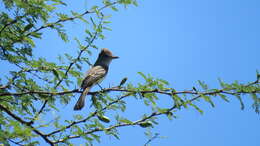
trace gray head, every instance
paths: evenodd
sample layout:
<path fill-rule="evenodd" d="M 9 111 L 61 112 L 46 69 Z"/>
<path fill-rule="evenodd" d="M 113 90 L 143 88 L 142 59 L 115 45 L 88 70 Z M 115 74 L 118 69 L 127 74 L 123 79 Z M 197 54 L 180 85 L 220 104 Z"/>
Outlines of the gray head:
<path fill-rule="evenodd" d="M 100 57 L 107 57 L 111 59 L 116 59 L 120 57 L 116 56 L 113 56 L 112 52 L 106 48 L 103 48 L 100 53 L 99 56 Z"/>
<path fill-rule="evenodd" d="M 96 61 L 95 65 L 100 65 L 109 66 L 109 65 L 113 59 L 115 59 L 119 58 L 118 56 L 114 56 L 111 51 L 106 48 L 103 48 L 99 54 L 97 61 Z"/>

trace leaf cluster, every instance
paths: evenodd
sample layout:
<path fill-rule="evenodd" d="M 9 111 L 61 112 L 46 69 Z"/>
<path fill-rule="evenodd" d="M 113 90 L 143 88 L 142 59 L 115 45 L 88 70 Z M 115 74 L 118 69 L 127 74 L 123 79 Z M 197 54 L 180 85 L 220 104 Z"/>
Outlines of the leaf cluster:
<path fill-rule="evenodd" d="M 97 91 L 89 92 L 92 106 L 89 113 L 79 114 L 75 113 L 63 116 L 65 111 L 59 107 L 64 107 L 70 103 L 72 97 L 77 96 L 82 92 L 76 87 L 81 83 L 83 76 L 83 66 L 92 65 L 89 59 L 94 49 L 99 49 L 96 43 L 98 39 L 102 40 L 106 38 L 104 32 L 111 31 L 109 24 L 112 11 L 118 11 L 122 6 L 126 8 L 132 5 L 138 5 L 136 0 L 121 0 L 115 1 L 105 0 L 99 1 L 88 10 L 81 12 L 71 11 L 65 12 L 55 11 L 59 8 L 67 8 L 67 4 L 61 0 L 2 0 L 6 9 L 0 11 L 0 56 L 1 62 L 5 63 L 7 68 L 5 73 L 0 76 L 0 143 L 7 145 L 15 144 L 18 145 L 39 145 L 39 138 L 50 145 L 73 145 L 73 139 L 81 138 L 85 140 L 85 145 L 93 145 L 94 142 L 100 142 L 101 133 L 120 139 L 118 128 L 130 126 L 135 126 L 140 128 L 151 129 L 159 123 L 159 116 L 166 116 L 171 120 L 176 118 L 179 110 L 192 107 L 203 113 L 197 103 L 202 100 L 215 107 L 214 98 L 218 97 L 228 102 L 233 96 L 240 101 L 242 110 L 244 107 L 243 97 L 251 97 L 253 102 L 252 106 L 257 113 L 259 113 L 260 98 L 259 99 L 260 87 L 260 76 L 258 72 L 256 81 L 248 83 L 241 83 L 237 81 L 233 83 L 227 83 L 220 80 L 220 88 L 216 89 L 211 89 L 202 81 L 198 81 L 198 87 L 194 87 L 190 90 L 177 91 L 165 80 L 152 77 L 141 72 L 137 72 L 143 80 L 139 83 L 135 85 L 130 82 L 125 78 L 116 86 L 102 89 Z M 67 53 L 65 49 L 63 54 L 57 55 L 57 60 L 53 61 L 44 56 L 35 56 L 35 52 L 38 48 L 35 42 L 41 40 L 47 30 L 54 31 L 64 43 L 76 42 L 74 53 Z M 78 38 L 70 39 L 71 37 L 66 31 L 67 29 L 65 24 L 69 22 L 78 22 L 86 25 L 84 41 Z M 127 101 L 130 98 L 141 104 L 147 111 L 141 111 L 137 117 L 129 118 L 126 111 L 131 109 L 128 108 Z M 168 101 L 169 105 L 160 105 L 161 99 Z"/>

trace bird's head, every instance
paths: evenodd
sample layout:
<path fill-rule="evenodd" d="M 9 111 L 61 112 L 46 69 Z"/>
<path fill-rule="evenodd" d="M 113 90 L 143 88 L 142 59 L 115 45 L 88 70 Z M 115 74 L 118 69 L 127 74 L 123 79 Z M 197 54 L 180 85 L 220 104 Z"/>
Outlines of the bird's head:
<path fill-rule="evenodd" d="M 103 48 L 99 54 L 98 58 L 95 64 L 93 65 L 99 65 L 106 66 L 108 67 L 112 60 L 115 59 L 119 58 L 118 56 L 114 56 L 111 51 L 106 48 Z"/>
<path fill-rule="evenodd" d="M 104 57 L 112 59 L 116 59 L 120 57 L 116 56 L 114 56 L 111 51 L 106 48 L 103 48 L 100 53 L 99 56 L 100 57 Z"/>

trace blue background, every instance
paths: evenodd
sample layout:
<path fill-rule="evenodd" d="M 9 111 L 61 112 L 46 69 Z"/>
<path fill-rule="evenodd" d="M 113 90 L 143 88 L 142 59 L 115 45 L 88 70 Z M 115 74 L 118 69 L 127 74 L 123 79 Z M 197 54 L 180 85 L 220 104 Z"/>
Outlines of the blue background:
<path fill-rule="evenodd" d="M 139 71 L 150 74 L 155 77 L 162 78 L 169 81 L 172 87 L 179 90 L 190 89 L 197 84 L 197 80 L 203 80 L 212 88 L 219 87 L 217 78 L 220 78 L 229 83 L 237 80 L 244 83 L 255 80 L 256 70 L 260 68 L 259 53 L 260 23 L 259 19 L 260 9 L 260 1 L 256 0 L 251 0 L 247 1 L 241 0 L 200 0 L 196 1 L 192 0 L 183 0 L 147 1 L 139 1 L 139 7 L 132 6 L 127 9 L 121 7 L 119 12 L 107 11 L 112 15 L 110 27 L 114 30 L 105 32 L 106 39 L 103 41 L 97 41 L 97 46 L 109 48 L 116 55 L 120 56 L 120 60 L 115 60 L 111 65 L 109 74 L 103 82 L 101 86 L 106 87 L 118 84 L 123 77 L 128 77 L 128 81 L 133 83 L 142 82 L 141 78 L 137 73 Z M 154 140 L 150 145 L 159 146 L 168 146 L 172 145 L 185 146 L 222 146 L 226 145 L 246 146 L 259 146 L 259 129 L 260 116 L 255 113 L 251 107 L 252 100 L 247 97 L 243 98 L 246 105 L 245 111 L 241 111 L 239 102 L 231 96 L 231 102 L 227 103 L 219 99 L 215 99 L 216 107 L 212 108 L 209 104 L 202 101 L 199 104 L 204 111 L 202 117 L 194 108 L 184 109 L 177 113 L 178 118 L 170 121 L 165 116 L 161 116 L 159 125 L 152 131 L 166 137 Z M 103 135 L 100 144 L 96 143 L 93 145 L 104 145 L 108 146 L 123 145 L 142 145 L 148 140 L 144 135 L 145 129 L 137 127 L 125 127 L 119 129 L 120 136 L 120 140 Z M 143 107 L 141 101 L 127 99 L 128 104 L 128 108 L 125 114 L 132 120 L 137 120 L 147 109 Z M 50 35 L 45 37 L 48 46 L 44 49 L 49 56 L 50 47 L 54 51 L 58 50 L 58 45 L 61 51 L 65 48 L 72 49 L 76 46 L 73 42 L 64 45 Z M 81 31 L 86 27 L 82 24 L 78 23 L 67 23 L 70 35 L 80 38 L 84 38 L 85 34 Z M 93 2 L 89 1 L 72 2 L 66 9 L 74 9 L 83 11 L 89 9 Z M 169 101 L 163 96 L 161 97 L 161 104 L 169 105 Z M 66 108 L 71 109 L 77 99 L 76 96 Z M 99 51 L 95 50 L 91 60 L 94 61 Z M 77 143 L 83 143 L 78 140 L 73 140 Z M 55 57 L 56 53 L 51 53 Z M 84 112 L 88 110 L 86 107 Z M 88 66 L 84 69 L 87 70 Z"/>
<path fill-rule="evenodd" d="M 143 82 L 137 72 L 148 73 L 155 77 L 162 78 L 169 81 L 172 87 L 178 90 L 185 90 L 197 85 L 197 80 L 202 80 L 206 82 L 210 88 L 218 88 L 218 77 L 229 83 L 237 80 L 244 83 L 256 80 L 256 70 L 260 68 L 259 53 L 260 23 L 259 19 L 260 9 L 260 0 L 254 0 L 173 0 L 155 1 L 141 0 L 138 7 L 131 6 L 127 9 L 120 7 L 120 12 L 105 11 L 113 15 L 110 26 L 113 31 L 105 31 L 106 40 L 100 41 L 95 44 L 101 48 L 106 47 L 113 51 L 114 54 L 120 56 L 120 59 L 114 61 L 111 66 L 109 74 L 102 83 L 103 87 L 117 85 L 123 77 L 128 77 L 128 81 L 134 83 Z M 202 101 L 197 104 L 203 109 L 204 114 L 200 115 L 195 109 L 191 108 L 182 110 L 177 112 L 178 118 L 170 121 L 164 116 L 159 117 L 159 125 L 155 126 L 154 133 L 158 133 L 166 138 L 156 139 L 150 144 L 153 146 L 168 146 L 172 145 L 183 146 L 259 146 L 260 117 L 251 108 L 252 100 L 248 97 L 244 95 L 243 100 L 245 102 L 246 108 L 242 111 L 239 103 L 234 97 L 230 97 L 231 102 L 227 103 L 218 98 L 214 100 L 216 107 L 212 108 L 209 104 Z M 78 47 L 72 37 L 84 38 L 84 24 L 76 22 L 66 24 L 70 37 L 71 42 L 66 44 L 57 39 L 57 35 L 50 31 L 40 40 L 36 40 L 38 50 L 34 51 L 37 55 L 47 57 L 51 60 L 56 58 L 57 54 L 64 54 L 64 49 L 68 52 Z M 101 143 L 94 143 L 94 145 L 100 145 L 113 146 L 118 145 L 135 146 L 142 145 L 148 140 L 144 133 L 145 129 L 138 127 L 125 127 L 119 129 L 120 136 L 120 140 L 102 134 Z M 134 99 L 126 99 L 128 108 L 125 114 L 132 120 L 138 120 L 144 111 L 149 111 Z M 72 9 L 81 11 L 88 10 L 94 1 L 78 1 L 68 2 L 68 6 L 61 11 L 68 12 Z M 63 108 L 70 112 L 61 114 L 64 116 L 67 114 L 73 114 L 72 108 L 78 97 L 73 97 L 70 104 Z M 161 105 L 170 105 L 165 96 L 159 96 Z M 93 54 L 91 57 L 92 62 L 95 60 L 99 50 L 93 50 Z M 78 140 L 73 141 L 79 145 L 82 141 Z M 83 113 L 88 110 L 88 106 L 84 109 Z M 87 65 L 82 70 L 88 70 Z"/>

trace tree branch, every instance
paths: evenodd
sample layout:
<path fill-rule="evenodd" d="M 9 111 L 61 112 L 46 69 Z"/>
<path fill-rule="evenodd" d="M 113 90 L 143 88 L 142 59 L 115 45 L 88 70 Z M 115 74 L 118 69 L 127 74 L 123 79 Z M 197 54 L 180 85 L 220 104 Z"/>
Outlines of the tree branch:
<path fill-rule="evenodd" d="M 91 11 L 88 10 L 84 12 L 78 16 L 71 17 L 64 19 L 60 19 L 54 22 L 50 23 L 49 23 L 38 28 L 33 31 L 28 33 L 28 34 L 25 35 L 28 36 L 35 32 L 37 32 L 41 30 L 46 28 L 53 27 L 54 25 L 68 21 L 72 21 L 87 14 L 95 13 L 94 9 L 93 11 Z M 102 11 L 104 9 L 113 5 L 117 4 L 118 3 L 117 1 L 112 3 L 111 3 L 107 5 L 105 5 L 99 9 L 98 10 L 98 11 Z"/>
<path fill-rule="evenodd" d="M 191 103 L 202 97 L 204 95 L 214 95 L 220 93 L 235 95 L 235 94 L 248 93 L 252 93 L 250 92 L 243 91 L 239 92 L 233 92 L 223 91 L 226 89 L 222 89 L 215 91 L 206 92 L 188 91 L 178 91 L 174 92 L 160 91 L 156 89 L 154 90 L 144 91 L 140 91 L 138 92 L 145 93 L 156 93 L 165 94 L 171 96 L 177 94 L 186 94 L 197 95 L 197 96 L 185 101 L 178 105 L 179 104 L 174 103 L 174 105 L 167 110 L 163 112 L 159 112 L 157 111 L 153 112 L 149 115 L 139 120 L 134 121 L 130 123 L 121 123 L 105 128 L 96 128 L 91 130 L 84 133 L 84 135 L 87 135 L 96 132 L 104 131 L 108 131 L 119 127 L 131 126 L 138 125 L 141 123 L 158 116 L 167 114 L 174 110 L 175 109 L 184 106 L 184 104 Z M 109 104 L 99 111 L 96 110 L 95 112 L 91 114 L 86 118 L 82 120 L 75 122 L 72 123 L 66 126 L 61 129 L 59 129 L 48 134 L 46 135 L 49 136 L 61 132 L 77 124 L 86 122 L 88 120 L 92 117 L 94 117 L 97 113 L 107 109 L 108 108 L 112 105 L 119 102 L 120 101 L 136 92 L 136 91 L 127 90 L 125 89 L 120 89 L 111 88 L 107 89 L 103 89 L 106 91 L 120 91 L 129 92 L 129 94 L 122 96 L 116 100 L 114 101 L 109 103 Z M 71 136 L 71 135 L 54 142 L 55 144 L 64 142 L 69 139 L 79 138 L 80 136 L 81 135 L 77 135 Z M 259 84 L 258 80 L 257 82 L 253 82 L 246 85 L 246 86 L 250 85 L 251 86 L 255 84 Z M 258 90 L 257 93 L 260 93 L 260 90 Z"/>
<path fill-rule="evenodd" d="M 134 90 L 122 89 L 117 87 L 107 88 L 105 88 L 102 90 L 91 92 L 88 93 L 88 95 L 94 95 L 100 93 L 113 92 L 125 92 L 134 93 L 138 93 L 138 92 L 143 94 L 148 93 L 156 93 L 168 95 L 170 96 L 175 95 L 181 94 L 202 95 L 212 95 L 220 93 L 228 94 L 232 95 L 239 94 L 256 93 L 260 93 L 260 90 L 250 91 L 244 91 L 234 92 L 226 91 L 226 89 L 221 89 L 214 91 L 201 92 L 189 90 L 181 91 L 175 91 L 171 92 L 172 90 L 173 89 L 161 90 L 157 89 L 149 90 L 138 90 L 140 91 Z M 3 96 L 20 96 L 29 94 L 48 95 L 54 96 L 57 95 L 62 95 L 74 93 L 81 93 L 83 92 L 79 90 L 81 89 L 72 89 L 74 90 L 56 92 L 44 91 L 31 91 L 16 93 L 12 93 L 8 92 L 4 93 L 0 93 L 0 97 Z M 235 90 L 233 89 L 228 89 L 231 90 Z"/>
<path fill-rule="evenodd" d="M 21 146 L 25 146 L 20 143 L 23 142 L 23 140 L 18 142 L 15 141 L 11 139 L 8 139 L 9 141 L 15 144 Z"/>
<path fill-rule="evenodd" d="M 67 76 L 69 71 L 74 64 L 80 59 L 84 51 L 89 48 L 94 41 L 97 37 L 98 33 L 98 31 L 96 31 L 91 40 L 85 48 L 81 49 L 76 59 L 71 62 L 65 72 L 64 78 L 63 76 L 58 82 L 54 88 L 57 89 L 58 87 Z M 38 111 L 36 115 L 35 115 L 36 117 L 41 114 L 43 110 L 46 107 L 48 100 L 49 99 L 45 100 L 39 111 L 39 113 Z M 103 20 L 103 16 L 102 16 L 99 24 L 100 26 Z"/>
<path fill-rule="evenodd" d="M 157 133 L 147 141 L 144 145 L 144 146 L 148 146 L 149 143 L 155 139 L 158 138 L 159 134 L 160 133 Z"/>
<path fill-rule="evenodd" d="M 15 19 L 8 23 L 3 26 L 0 31 L 0 36 L 4 29 L 5 29 L 9 26 L 16 23 L 17 22 L 19 22 L 17 21 L 25 17 L 26 16 L 28 15 L 26 14 L 25 14 L 21 16 L 17 16 Z"/>
<path fill-rule="evenodd" d="M 74 125 L 86 122 L 87 121 L 91 118 L 97 115 L 97 113 L 101 112 L 105 110 L 111 106 L 112 105 L 119 102 L 120 101 L 125 98 L 131 95 L 132 94 L 128 94 L 124 95 L 120 97 L 116 100 L 112 102 L 111 102 L 103 108 L 101 110 L 97 110 L 89 115 L 89 116 L 82 120 L 76 121 L 75 121 L 72 123 L 62 128 L 52 132 L 46 135 L 49 136 L 50 136 L 54 134 L 58 133 L 67 129 L 68 129 Z"/>
<path fill-rule="evenodd" d="M 184 94 L 197 95 L 197 96 L 189 100 L 185 101 L 180 105 L 175 104 L 165 112 L 154 112 L 152 113 L 148 116 L 142 119 L 135 121 L 131 123 L 121 123 L 104 129 L 96 128 L 89 131 L 84 134 L 89 134 L 95 132 L 114 129 L 114 128 L 133 125 L 139 125 L 140 123 L 145 121 L 153 117 L 168 113 L 175 109 L 180 107 L 184 105 L 184 103 L 192 103 L 203 95 L 215 95 L 220 93 L 227 94 L 235 95 L 243 93 L 260 93 L 260 90 L 252 91 L 231 91 L 236 89 L 231 88 L 229 89 L 221 89 L 212 91 L 200 92 L 191 90 L 185 91 L 173 91 L 173 89 L 161 90 L 156 89 L 150 90 L 137 91 L 132 89 L 131 90 L 127 89 L 123 89 L 118 86 L 114 86 L 116 87 L 108 88 L 99 91 L 91 92 L 88 94 L 94 95 L 99 93 L 110 92 L 112 91 L 117 92 L 128 92 L 128 94 L 122 96 L 110 103 L 100 110 L 97 110 L 89 115 L 89 116 L 82 120 L 76 121 L 62 128 L 45 135 L 41 134 L 42 137 L 48 137 L 52 135 L 66 130 L 70 128 L 74 125 L 75 125 L 86 122 L 87 121 L 91 118 L 96 116 L 97 114 L 98 113 L 103 111 L 107 109 L 112 105 L 117 103 L 127 97 L 137 93 L 143 93 L 141 94 L 149 93 L 153 93 L 164 94 L 170 96 L 172 96 L 178 94 Z M 19 96 L 27 94 L 35 94 L 44 95 L 42 94 L 53 96 L 57 95 L 61 95 L 75 93 L 82 93 L 78 89 L 74 89 L 74 90 L 58 92 L 33 91 L 18 93 L 1 93 L 0 96 Z M 33 123 L 29 122 L 26 122 L 21 119 L 13 114 L 9 112 L 6 109 L 4 110 L 17 120 L 26 125 L 30 125 Z M 81 137 L 78 135 L 74 135 L 76 136 L 69 136 L 53 143 L 59 143 L 72 138 L 76 138 Z M 255 81 L 243 86 L 247 87 L 255 85 L 259 85 L 259 81 Z M 4 109 L 1 105 L 0 109 Z"/>
<path fill-rule="evenodd" d="M 50 140 L 49 140 L 47 136 L 40 131 L 36 129 L 36 128 L 32 126 L 32 122 L 28 122 L 24 120 L 16 115 L 0 104 L 0 109 L 2 110 L 7 114 L 19 122 L 23 125 L 30 127 L 34 132 L 43 138 L 46 142 L 52 146 L 54 146 L 54 143 Z"/>

